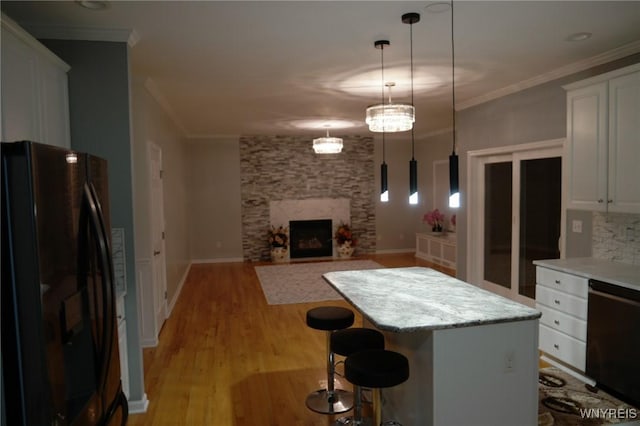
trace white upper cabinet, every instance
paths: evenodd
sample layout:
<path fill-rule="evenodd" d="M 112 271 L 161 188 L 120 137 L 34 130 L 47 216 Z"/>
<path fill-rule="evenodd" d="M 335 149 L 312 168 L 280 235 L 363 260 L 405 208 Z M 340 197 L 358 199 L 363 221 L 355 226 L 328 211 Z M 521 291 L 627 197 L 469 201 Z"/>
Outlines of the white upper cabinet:
<path fill-rule="evenodd" d="M 70 140 L 67 72 L 70 67 L 4 14 L 1 16 L 1 91 L 2 95 L 0 132 L 3 141 L 29 140 L 69 148 Z"/>
<path fill-rule="evenodd" d="M 635 213 L 640 213 L 640 130 L 640 64 L 628 67 L 565 86 L 567 90 L 567 141 L 564 158 L 564 180 L 567 198 L 567 208 L 600 211 Z"/>
<path fill-rule="evenodd" d="M 610 80 L 609 85 L 609 117 L 608 182 L 608 199 L 610 203 L 609 210 L 619 212 L 631 212 L 640 213 L 640 70 L 633 73 Z"/>

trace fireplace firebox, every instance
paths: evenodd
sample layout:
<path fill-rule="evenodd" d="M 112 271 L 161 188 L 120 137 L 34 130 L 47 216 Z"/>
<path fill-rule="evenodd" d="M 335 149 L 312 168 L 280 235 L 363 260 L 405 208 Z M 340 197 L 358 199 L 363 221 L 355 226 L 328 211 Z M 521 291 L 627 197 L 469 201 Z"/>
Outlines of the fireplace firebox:
<path fill-rule="evenodd" d="M 332 256 L 333 252 L 332 237 L 332 219 L 321 219 L 319 220 L 298 220 L 289 222 L 290 236 L 290 258 L 296 258 L 323 257 Z"/>

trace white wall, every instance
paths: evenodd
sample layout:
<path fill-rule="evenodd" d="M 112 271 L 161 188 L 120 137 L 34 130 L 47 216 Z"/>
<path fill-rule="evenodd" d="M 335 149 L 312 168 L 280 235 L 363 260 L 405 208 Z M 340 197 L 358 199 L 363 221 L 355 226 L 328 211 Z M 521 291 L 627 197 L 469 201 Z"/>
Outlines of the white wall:
<path fill-rule="evenodd" d="M 143 79 L 134 76 L 131 83 L 132 93 L 134 200 L 134 211 L 136 248 L 136 258 L 139 263 L 152 258 L 150 211 L 148 148 L 148 143 L 152 142 L 162 149 L 164 202 L 167 292 L 167 300 L 172 300 L 190 263 L 188 224 L 190 220 L 187 204 L 188 187 L 186 173 L 188 166 L 186 158 L 187 146 L 180 130 L 147 90 Z"/>

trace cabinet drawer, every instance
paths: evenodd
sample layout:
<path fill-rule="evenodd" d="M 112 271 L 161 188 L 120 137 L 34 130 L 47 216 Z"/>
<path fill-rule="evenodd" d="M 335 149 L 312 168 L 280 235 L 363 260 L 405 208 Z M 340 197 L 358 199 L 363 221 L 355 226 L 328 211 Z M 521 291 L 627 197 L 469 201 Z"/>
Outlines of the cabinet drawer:
<path fill-rule="evenodd" d="M 543 286 L 538 285 L 536 288 L 536 301 L 543 305 L 561 312 L 578 318 L 583 320 L 587 320 L 587 299 L 583 299 L 564 293 L 553 290 Z"/>
<path fill-rule="evenodd" d="M 563 361 L 584 372 L 586 364 L 586 344 L 575 339 L 560 332 L 541 324 L 539 327 L 539 344 L 541 350 Z"/>
<path fill-rule="evenodd" d="M 574 295 L 586 299 L 588 294 L 588 279 L 574 275 L 553 270 L 538 266 L 536 269 L 536 283 L 556 290 Z"/>
<path fill-rule="evenodd" d="M 536 308 L 542 312 L 542 316 L 540 320 L 541 323 L 551 328 L 564 333 L 586 343 L 587 325 L 586 321 L 578 319 L 540 304 L 536 304 Z"/>

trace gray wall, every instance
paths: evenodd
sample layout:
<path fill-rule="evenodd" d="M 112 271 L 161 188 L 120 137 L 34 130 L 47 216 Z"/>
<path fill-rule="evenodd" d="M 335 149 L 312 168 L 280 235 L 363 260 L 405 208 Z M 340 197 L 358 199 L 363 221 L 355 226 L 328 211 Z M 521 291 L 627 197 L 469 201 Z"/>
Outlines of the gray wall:
<path fill-rule="evenodd" d="M 457 116 L 458 153 L 460 157 L 460 171 L 461 205 L 458 216 L 458 267 L 457 274 L 459 278 L 466 279 L 466 248 L 467 244 L 466 195 L 467 166 L 466 157 L 467 151 L 560 138 L 566 137 L 566 93 L 562 86 L 571 82 L 577 81 L 640 61 L 640 53 L 553 81 L 530 88 L 514 94 L 459 111 Z M 580 242 L 571 240 L 576 236 L 565 230 L 568 239 L 566 247 L 577 247 Z M 571 257 L 574 253 L 568 252 L 566 256 Z"/>
<path fill-rule="evenodd" d="M 189 248 L 191 259 L 195 261 L 237 261 L 243 258 L 242 239 L 240 185 L 240 152 L 238 138 L 225 138 L 223 139 L 191 139 L 186 146 L 187 151 L 188 201 L 189 221 L 188 228 L 190 244 Z"/>
<path fill-rule="evenodd" d="M 415 251 L 415 233 L 430 231 L 429 227 L 422 222 L 425 212 L 438 208 L 449 220 L 452 213 L 445 204 L 434 199 L 434 180 L 433 167 L 435 161 L 447 160 L 451 150 L 451 134 L 449 130 L 427 138 L 416 137 L 415 146 L 415 158 L 418 165 L 418 183 L 419 201 L 417 205 L 410 205 L 408 201 L 409 193 L 409 162 L 411 158 L 411 132 L 386 135 L 386 160 L 388 167 L 389 191 L 389 202 L 383 203 L 379 202 L 380 180 L 380 166 L 382 162 L 382 142 L 380 134 L 375 134 L 375 186 L 374 190 L 376 222 L 377 252 L 382 253 Z M 415 120 L 429 119 L 421 116 L 419 110 Z"/>
<path fill-rule="evenodd" d="M 72 148 L 105 158 L 109 164 L 109 176 L 111 219 L 112 227 L 125 229 L 125 240 L 127 283 L 126 308 L 128 348 L 129 352 L 130 400 L 141 400 L 144 395 L 142 353 L 139 341 L 136 285 L 135 281 L 134 232 L 130 130 L 130 100 L 128 47 L 126 43 L 52 40 L 43 40 L 44 44 L 71 66 L 69 73 L 69 99 Z"/>

